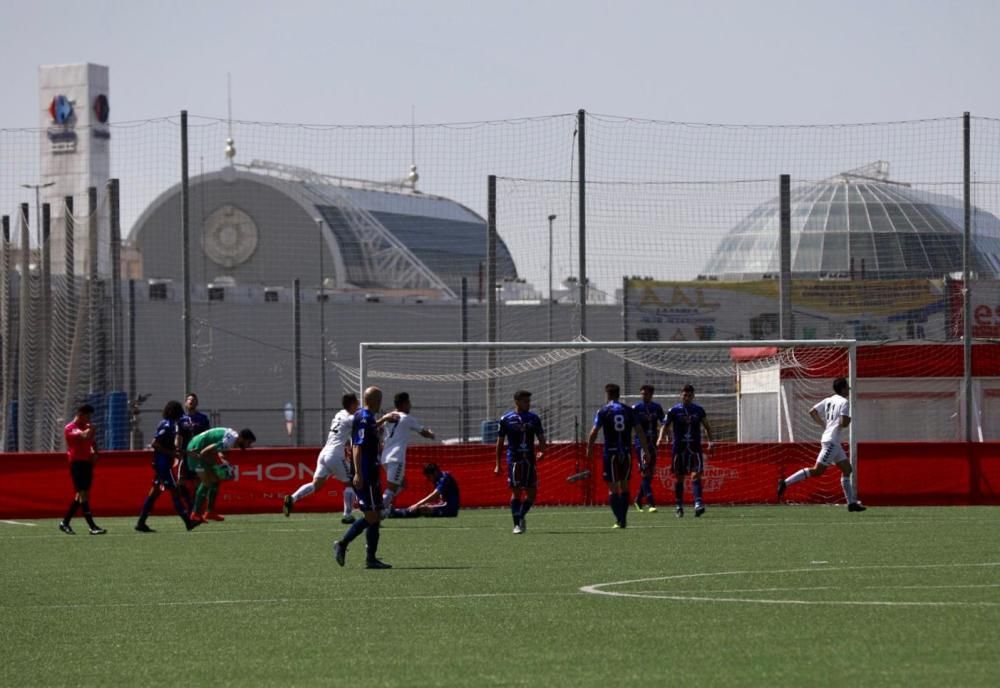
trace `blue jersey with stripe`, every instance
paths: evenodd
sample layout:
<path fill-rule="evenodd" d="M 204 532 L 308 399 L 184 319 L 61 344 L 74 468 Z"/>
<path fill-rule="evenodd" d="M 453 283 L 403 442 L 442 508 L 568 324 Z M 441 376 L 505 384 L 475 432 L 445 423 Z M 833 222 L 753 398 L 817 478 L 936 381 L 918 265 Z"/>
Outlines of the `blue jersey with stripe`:
<path fill-rule="evenodd" d="M 452 475 L 446 471 L 442 471 L 441 476 L 435 484 L 435 489 L 439 494 L 442 500 L 450 507 L 459 508 L 459 489 L 456 481 Z"/>
<path fill-rule="evenodd" d="M 604 456 L 629 455 L 633 431 L 637 425 L 635 414 L 632 408 L 616 400 L 608 403 L 596 412 L 594 423 L 594 427 L 602 429 L 604 437 Z"/>
<path fill-rule="evenodd" d="M 172 458 L 172 451 L 175 445 L 175 440 L 178 430 L 177 425 L 174 421 L 166 419 L 162 419 L 159 423 L 154 433 L 153 441 L 160 445 L 171 449 L 171 454 L 165 454 L 162 452 L 154 449 L 154 453 L 155 457 L 164 458 L 162 457 Z"/>
<path fill-rule="evenodd" d="M 523 413 L 513 410 L 506 413 L 499 421 L 499 433 L 501 437 L 505 438 L 507 446 L 507 462 L 525 461 L 535 461 L 535 444 L 536 438 L 544 437 L 544 432 L 540 418 L 535 414 L 529 411 Z"/>
<path fill-rule="evenodd" d="M 678 403 L 669 409 L 664 425 L 673 425 L 673 453 L 676 454 L 683 449 L 696 453 L 701 453 L 701 426 L 707 415 L 702 407 L 694 403 L 688 404 Z"/>
<path fill-rule="evenodd" d="M 355 413 L 352 428 L 352 445 L 360 448 L 362 465 L 363 470 L 370 470 L 374 467 L 377 475 L 380 440 L 374 414 L 367 409 L 363 408 Z"/>
<path fill-rule="evenodd" d="M 665 419 L 665 412 L 662 406 L 658 402 L 652 401 L 648 403 L 640 401 L 632 406 L 640 429 L 645 433 L 651 447 L 655 447 L 660 425 Z M 639 448 L 640 444 L 637 431 L 635 442 L 635 446 Z"/>

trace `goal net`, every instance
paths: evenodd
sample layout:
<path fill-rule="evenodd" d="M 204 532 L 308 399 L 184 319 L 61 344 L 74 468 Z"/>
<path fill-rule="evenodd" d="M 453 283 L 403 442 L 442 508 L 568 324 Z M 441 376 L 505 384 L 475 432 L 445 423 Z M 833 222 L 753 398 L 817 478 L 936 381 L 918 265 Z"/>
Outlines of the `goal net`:
<path fill-rule="evenodd" d="M 409 392 L 414 416 L 437 433 L 434 443 L 414 438 L 418 459 L 452 466 L 463 475 L 463 500 L 505 503 L 506 483 L 492 474 L 498 418 L 513 406 L 514 392 L 524 389 L 532 392 L 532 410 L 541 418 L 550 447 L 539 466 L 539 501 L 550 503 L 588 503 L 604 501 L 599 464 L 587 461 L 586 443 L 597 409 L 605 403 L 604 385 L 613 382 L 621 387 L 623 400 L 631 405 L 639 400 L 640 386 L 651 384 L 664 411 L 680 401 L 681 388 L 690 383 L 696 390 L 695 402 L 706 409 L 712 442 L 703 482 L 708 503 L 774 503 L 777 479 L 815 462 L 821 431 L 807 414 L 814 404 L 832 394 L 831 381 L 838 376 L 854 380 L 854 340 L 596 342 L 592 341 L 477 343 L 361 343 L 359 368 L 339 367 L 344 388 L 361 390 L 373 384 L 383 390 L 383 411 L 391 408 L 395 393 Z M 787 502 L 839 503 L 844 499 L 835 471 L 789 489 Z M 661 446 L 652 487 L 660 504 L 673 504 L 673 477 L 670 472 L 670 447 Z M 592 474 L 578 485 L 565 479 L 589 469 Z M 851 459 L 857 454 L 844 437 Z M 638 472 L 633 470 L 632 481 L 638 486 Z"/>

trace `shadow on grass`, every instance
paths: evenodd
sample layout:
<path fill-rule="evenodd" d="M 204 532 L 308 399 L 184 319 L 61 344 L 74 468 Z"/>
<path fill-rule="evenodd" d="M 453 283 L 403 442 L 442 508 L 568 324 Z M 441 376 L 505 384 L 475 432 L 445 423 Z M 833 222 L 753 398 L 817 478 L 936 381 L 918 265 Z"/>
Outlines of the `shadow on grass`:
<path fill-rule="evenodd" d="M 401 566 L 397 565 L 392 568 L 395 570 L 465 570 L 471 570 L 480 567 L 470 566 Z"/>

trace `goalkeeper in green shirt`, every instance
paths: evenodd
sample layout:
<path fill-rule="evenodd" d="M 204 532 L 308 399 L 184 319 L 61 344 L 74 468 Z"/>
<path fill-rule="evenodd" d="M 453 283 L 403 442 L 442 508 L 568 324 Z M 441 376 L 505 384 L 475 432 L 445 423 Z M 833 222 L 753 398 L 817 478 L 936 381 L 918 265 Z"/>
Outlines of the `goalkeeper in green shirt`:
<path fill-rule="evenodd" d="M 201 521 L 210 520 L 221 521 L 225 518 L 215 512 L 215 504 L 220 481 L 234 478 L 232 467 L 226 459 L 229 450 L 235 447 L 242 449 L 249 449 L 257 439 L 251 429 L 243 429 L 238 432 L 229 428 L 219 427 L 210 429 L 195 436 L 190 440 L 186 448 L 186 461 L 189 468 L 197 473 L 201 481 L 196 491 L 190 517 L 191 521 Z M 202 507 L 207 501 L 207 511 L 202 515 Z"/>

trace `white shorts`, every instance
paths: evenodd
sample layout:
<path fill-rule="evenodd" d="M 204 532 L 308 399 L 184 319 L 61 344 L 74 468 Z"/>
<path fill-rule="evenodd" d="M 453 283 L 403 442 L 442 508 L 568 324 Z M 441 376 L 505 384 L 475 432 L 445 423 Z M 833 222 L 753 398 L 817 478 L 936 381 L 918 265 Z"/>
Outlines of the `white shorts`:
<path fill-rule="evenodd" d="M 331 476 L 343 483 L 351 482 L 351 467 L 347 460 L 343 445 L 338 447 L 324 447 L 318 458 L 314 477 L 319 478 L 325 478 Z"/>
<path fill-rule="evenodd" d="M 821 444 L 821 448 L 816 461 L 825 465 L 830 466 L 848 460 L 841 443 L 835 443 L 829 442 Z"/>
<path fill-rule="evenodd" d="M 384 465 L 386 478 L 386 482 L 397 485 L 402 485 L 405 469 L 405 461 L 393 460 L 389 460 Z"/>

